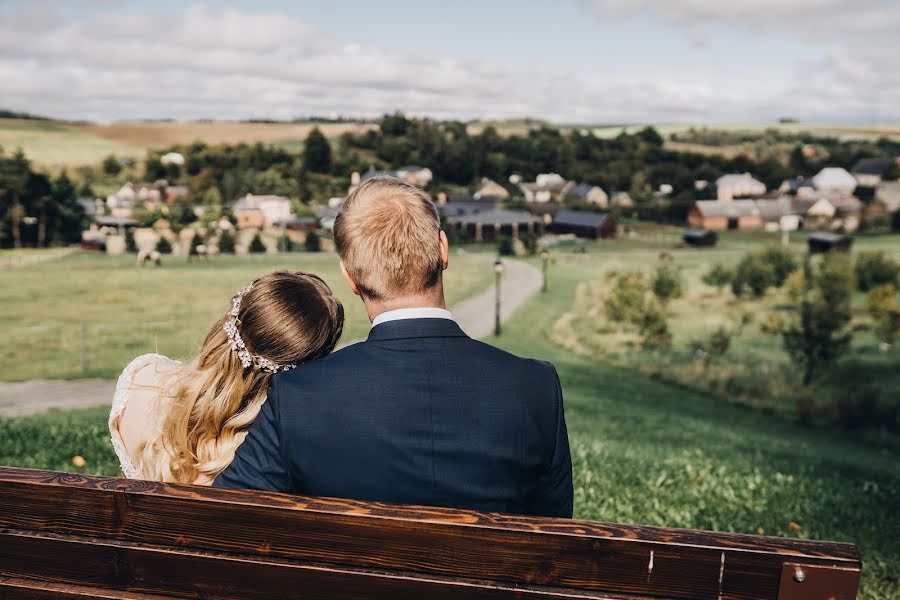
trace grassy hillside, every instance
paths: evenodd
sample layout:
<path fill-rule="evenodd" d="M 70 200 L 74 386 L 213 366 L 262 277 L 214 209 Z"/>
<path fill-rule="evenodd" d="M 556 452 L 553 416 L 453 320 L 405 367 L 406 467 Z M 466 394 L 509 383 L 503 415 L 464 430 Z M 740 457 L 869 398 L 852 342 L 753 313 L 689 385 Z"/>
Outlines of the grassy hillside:
<path fill-rule="evenodd" d="M 862 599 L 896 598 L 900 585 L 895 569 L 900 560 L 896 541 L 900 535 L 895 513 L 900 492 L 900 464 L 893 452 L 873 448 L 833 432 L 813 430 L 748 410 L 610 365 L 602 360 L 576 356 L 549 341 L 553 324 L 572 306 L 577 285 L 587 277 L 600 277 L 604 266 L 597 256 L 591 262 L 554 264 L 549 293 L 540 294 L 522 308 L 505 327 L 501 337 L 487 340 L 511 351 L 552 361 L 556 366 L 563 384 L 574 466 L 577 517 L 616 522 L 848 541 L 859 544 L 864 562 Z M 118 470 L 105 428 L 106 406 L 96 409 L 13 419 L 0 419 L 0 463 L 112 475 Z M 74 455 L 84 456 L 88 464 L 78 469 L 71 462 Z"/>
<path fill-rule="evenodd" d="M 0 144 L 8 153 L 22 147 L 29 159 L 39 166 L 53 168 L 97 164 L 110 154 L 139 158 L 143 157 L 143 149 L 120 142 L 95 135 L 76 126 L 50 121 L 11 119 L 0 119 Z"/>

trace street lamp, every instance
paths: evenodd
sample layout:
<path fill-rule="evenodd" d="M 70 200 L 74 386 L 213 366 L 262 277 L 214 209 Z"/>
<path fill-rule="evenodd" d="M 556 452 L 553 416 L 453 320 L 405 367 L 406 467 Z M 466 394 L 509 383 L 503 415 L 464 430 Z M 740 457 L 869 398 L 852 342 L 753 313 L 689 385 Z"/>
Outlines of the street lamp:
<path fill-rule="evenodd" d="M 504 268 L 501 260 L 498 256 L 494 263 L 495 279 L 496 301 L 495 306 L 495 335 L 498 336 L 501 334 L 501 292 L 500 287 L 502 274 Z"/>
<path fill-rule="evenodd" d="M 540 253 L 543 264 L 543 284 L 542 291 L 547 293 L 548 289 L 548 273 L 549 253 L 545 250 Z"/>

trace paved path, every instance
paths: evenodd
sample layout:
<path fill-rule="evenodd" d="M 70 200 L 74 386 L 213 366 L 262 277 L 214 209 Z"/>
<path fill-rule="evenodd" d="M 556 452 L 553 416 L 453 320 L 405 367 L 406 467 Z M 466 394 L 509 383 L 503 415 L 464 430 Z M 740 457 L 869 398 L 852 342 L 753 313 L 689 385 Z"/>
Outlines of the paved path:
<path fill-rule="evenodd" d="M 0 383 L 0 416 L 17 416 L 45 412 L 51 409 L 69 409 L 96 406 L 111 402 L 116 382 L 110 380 L 86 379 L 82 380 L 36 380 L 14 383 Z M 513 260 L 505 260 L 501 287 L 501 316 L 504 321 L 542 287 L 542 277 L 540 271 L 529 264 Z M 483 292 L 451 308 L 454 316 L 465 332 L 473 338 L 488 338 L 493 335 L 495 291 L 493 284 Z"/>

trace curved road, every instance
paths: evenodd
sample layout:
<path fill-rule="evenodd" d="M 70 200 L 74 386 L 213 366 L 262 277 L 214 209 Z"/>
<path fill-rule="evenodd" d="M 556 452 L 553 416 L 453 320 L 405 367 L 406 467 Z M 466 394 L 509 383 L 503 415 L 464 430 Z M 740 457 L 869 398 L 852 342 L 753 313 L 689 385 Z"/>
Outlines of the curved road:
<path fill-rule="evenodd" d="M 85 379 L 81 380 L 35 380 L 13 383 L 0 383 L 0 416 L 18 416 L 44 412 L 51 409 L 67 409 L 97 406 L 111 402 L 115 384 L 113 380 Z M 505 260 L 503 276 L 501 280 L 501 318 L 505 321 L 523 304 L 542 287 L 541 271 L 526 263 L 514 260 Z M 451 308 L 455 318 L 465 332 L 473 338 L 480 339 L 493 335 L 495 290 L 493 286 Z"/>

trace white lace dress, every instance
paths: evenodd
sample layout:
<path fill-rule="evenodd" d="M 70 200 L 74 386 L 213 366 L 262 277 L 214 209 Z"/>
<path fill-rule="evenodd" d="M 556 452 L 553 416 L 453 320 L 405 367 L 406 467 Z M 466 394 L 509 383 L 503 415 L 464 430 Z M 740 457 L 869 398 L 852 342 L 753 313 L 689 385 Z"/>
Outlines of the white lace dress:
<path fill-rule="evenodd" d="M 126 478 L 133 479 L 139 478 L 139 474 L 133 464 L 124 444 L 119 428 L 119 423 L 126 406 L 135 391 L 134 378 L 141 369 L 150 366 L 162 367 L 168 369 L 178 366 L 179 362 L 158 354 L 145 354 L 134 359 L 123 371 L 117 381 L 108 423 L 112 444 L 119 460 L 122 472 Z"/>

